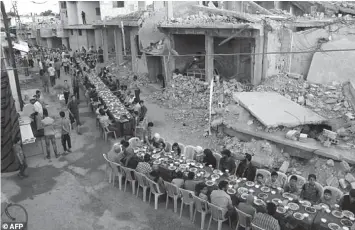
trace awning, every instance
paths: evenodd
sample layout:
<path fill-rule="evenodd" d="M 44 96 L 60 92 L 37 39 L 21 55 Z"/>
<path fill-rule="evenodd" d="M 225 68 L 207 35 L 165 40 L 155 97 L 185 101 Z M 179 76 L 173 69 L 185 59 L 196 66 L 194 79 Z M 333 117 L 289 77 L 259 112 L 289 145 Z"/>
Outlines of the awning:
<path fill-rule="evenodd" d="M 25 42 L 21 42 L 19 43 L 14 43 L 13 46 L 14 49 L 24 52 L 27 52 L 25 53 L 29 52 L 29 48 L 27 43 Z"/>

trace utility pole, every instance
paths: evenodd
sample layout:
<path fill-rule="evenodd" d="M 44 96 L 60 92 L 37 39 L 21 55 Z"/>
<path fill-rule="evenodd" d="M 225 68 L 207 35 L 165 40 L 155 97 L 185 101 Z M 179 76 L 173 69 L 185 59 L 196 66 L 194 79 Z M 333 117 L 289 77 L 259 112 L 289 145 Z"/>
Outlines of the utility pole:
<path fill-rule="evenodd" d="M 19 82 L 18 73 L 16 65 L 15 58 L 12 45 L 12 41 L 9 29 L 8 23 L 7 16 L 4 3 L 5 2 L 1 1 L 1 10 L 3 17 L 4 24 L 6 36 L 7 38 L 10 56 L 10 62 L 14 72 L 15 82 L 16 82 L 16 86 L 18 97 L 19 102 L 21 111 L 23 110 L 23 103 L 20 86 Z"/>

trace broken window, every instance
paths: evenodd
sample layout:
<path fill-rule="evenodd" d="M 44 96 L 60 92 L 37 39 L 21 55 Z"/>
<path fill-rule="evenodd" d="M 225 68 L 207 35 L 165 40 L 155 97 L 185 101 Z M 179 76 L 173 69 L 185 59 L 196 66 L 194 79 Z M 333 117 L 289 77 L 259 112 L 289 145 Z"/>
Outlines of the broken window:
<path fill-rule="evenodd" d="M 139 58 L 140 58 L 142 54 L 141 50 L 141 46 L 140 42 L 139 37 L 137 34 L 135 37 L 135 42 L 137 49 L 137 54 Z"/>
<path fill-rule="evenodd" d="M 124 8 L 124 1 L 114 1 L 112 2 L 113 4 L 113 8 Z"/>

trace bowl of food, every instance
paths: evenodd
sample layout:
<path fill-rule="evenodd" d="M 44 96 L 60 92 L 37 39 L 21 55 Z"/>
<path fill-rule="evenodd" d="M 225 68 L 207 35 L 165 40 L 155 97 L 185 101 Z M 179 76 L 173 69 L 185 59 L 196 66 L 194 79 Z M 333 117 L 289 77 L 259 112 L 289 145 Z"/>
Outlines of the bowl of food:
<path fill-rule="evenodd" d="M 175 166 L 169 166 L 168 169 L 172 171 L 176 170 L 178 168 Z"/>
<path fill-rule="evenodd" d="M 295 203 L 288 203 L 288 208 L 289 206 L 290 210 L 295 211 L 299 209 L 299 205 Z"/>
<path fill-rule="evenodd" d="M 192 172 L 196 173 L 197 172 L 197 168 L 190 168 L 189 171 Z"/>
<path fill-rule="evenodd" d="M 213 181 L 206 181 L 206 185 L 208 186 L 212 186 L 216 183 Z"/>
<path fill-rule="evenodd" d="M 244 194 L 244 193 L 248 194 L 248 189 L 243 187 L 239 187 L 241 188 L 238 188 L 238 193 L 240 194 Z"/>
<path fill-rule="evenodd" d="M 272 190 L 268 187 L 264 186 L 263 188 L 262 186 L 260 190 L 265 193 L 267 193 L 271 191 Z"/>
<path fill-rule="evenodd" d="M 351 227 L 353 225 L 352 221 L 351 221 L 348 219 L 341 219 L 341 221 L 340 221 L 342 225 L 349 227 Z"/>
<path fill-rule="evenodd" d="M 255 183 L 251 181 L 247 181 L 246 184 L 248 187 L 251 187 L 255 185 Z"/>
<path fill-rule="evenodd" d="M 333 210 L 332 213 L 333 216 L 337 218 L 343 218 L 344 217 L 342 212 L 337 210 Z"/>
<path fill-rule="evenodd" d="M 274 205 L 280 205 L 278 204 L 282 203 L 281 199 L 277 198 L 273 198 L 275 199 L 272 199 L 272 203 L 276 204 Z"/>
<path fill-rule="evenodd" d="M 235 175 L 231 175 L 227 178 L 231 181 L 233 181 L 237 180 L 237 177 Z"/>
<path fill-rule="evenodd" d="M 231 195 L 234 195 L 236 192 L 236 190 L 232 188 L 228 188 L 230 189 L 227 189 L 227 193 Z"/>
<path fill-rule="evenodd" d="M 268 195 L 265 193 L 259 193 L 258 195 L 258 199 L 259 198 L 264 200 L 265 199 L 267 199 Z"/>
<path fill-rule="evenodd" d="M 211 177 L 211 178 L 216 180 L 220 178 L 221 177 L 217 174 L 213 174 Z"/>
<path fill-rule="evenodd" d="M 306 200 L 300 200 L 299 202 L 302 206 L 306 207 L 310 207 L 311 206 L 311 202 L 310 202 Z"/>
<path fill-rule="evenodd" d="M 282 214 L 286 213 L 286 209 L 283 207 L 279 206 L 279 208 L 278 206 L 276 211 L 281 214 Z"/>
<path fill-rule="evenodd" d="M 286 192 L 282 194 L 282 197 L 287 198 L 285 199 L 293 198 L 292 194 L 291 194 L 287 192 Z"/>
<path fill-rule="evenodd" d="M 153 154 L 152 157 L 154 159 L 158 159 L 160 156 L 160 154 Z"/>
<path fill-rule="evenodd" d="M 349 218 L 350 219 L 354 218 L 354 214 L 351 212 L 347 210 L 343 210 L 345 211 L 342 211 L 343 216 Z"/>
<path fill-rule="evenodd" d="M 260 199 L 259 200 L 258 198 L 254 200 L 254 204 L 259 205 L 257 206 L 266 205 L 264 201 Z"/>
<path fill-rule="evenodd" d="M 305 210 L 309 213 L 313 213 L 311 214 L 316 213 L 316 209 L 313 207 L 305 207 Z"/>
<path fill-rule="evenodd" d="M 214 171 L 213 169 L 213 174 L 216 174 L 223 175 L 222 171 L 217 169 L 215 169 Z"/>
<path fill-rule="evenodd" d="M 295 219 L 299 220 L 303 220 L 304 219 L 304 215 L 298 212 L 295 212 L 293 215 Z"/>
<path fill-rule="evenodd" d="M 243 193 L 241 196 L 242 199 L 246 200 L 248 195 L 248 193 Z"/>
<path fill-rule="evenodd" d="M 237 182 L 233 180 L 234 181 L 229 181 L 229 185 L 235 186 L 237 183 Z"/>
<path fill-rule="evenodd" d="M 157 165 L 161 164 L 161 161 L 160 160 L 156 160 L 152 163 L 155 165 Z"/>
<path fill-rule="evenodd" d="M 199 168 L 203 168 L 203 165 L 201 163 L 197 163 L 196 162 L 195 167 Z"/>
<path fill-rule="evenodd" d="M 329 229 L 334 230 L 341 230 L 341 227 L 337 224 L 333 223 L 329 223 L 328 225 Z"/>
<path fill-rule="evenodd" d="M 329 206 L 328 205 L 323 203 L 319 203 L 318 205 L 320 206 L 325 210 L 329 209 Z"/>

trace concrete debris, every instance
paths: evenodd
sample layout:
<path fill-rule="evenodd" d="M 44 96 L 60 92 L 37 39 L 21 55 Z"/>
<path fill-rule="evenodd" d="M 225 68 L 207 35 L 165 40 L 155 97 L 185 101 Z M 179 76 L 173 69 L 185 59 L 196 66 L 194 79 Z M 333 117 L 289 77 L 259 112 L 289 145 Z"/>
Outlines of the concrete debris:
<path fill-rule="evenodd" d="M 329 186 L 335 187 L 338 188 L 339 186 L 339 182 L 337 178 L 333 176 L 329 177 L 326 181 L 326 185 Z"/>
<path fill-rule="evenodd" d="M 348 185 L 347 183 L 348 182 L 344 180 L 346 179 L 341 179 L 340 178 L 339 183 L 342 189 L 346 189 Z"/>
<path fill-rule="evenodd" d="M 341 161 L 340 164 L 341 167 L 343 171 L 347 173 L 351 171 L 351 168 L 349 164 L 345 161 Z"/>
<path fill-rule="evenodd" d="M 245 21 L 234 17 L 226 16 L 211 14 L 208 15 L 205 13 L 200 12 L 199 14 L 191 15 L 185 17 L 175 18 L 170 18 L 167 22 L 167 24 L 206 24 L 225 23 L 229 23 L 233 24 L 240 23 L 245 23 Z"/>
<path fill-rule="evenodd" d="M 351 183 L 351 188 L 354 189 L 355 189 L 355 182 Z"/>
<path fill-rule="evenodd" d="M 328 159 L 330 160 L 327 160 L 327 165 L 331 167 L 335 166 L 334 165 L 334 161 L 332 159 Z"/>
<path fill-rule="evenodd" d="M 290 163 L 289 161 L 284 161 L 278 171 L 281 172 L 286 173 L 289 167 Z"/>
<path fill-rule="evenodd" d="M 345 180 L 351 184 L 351 183 L 355 182 L 355 178 L 351 173 L 347 173 L 345 176 Z"/>

